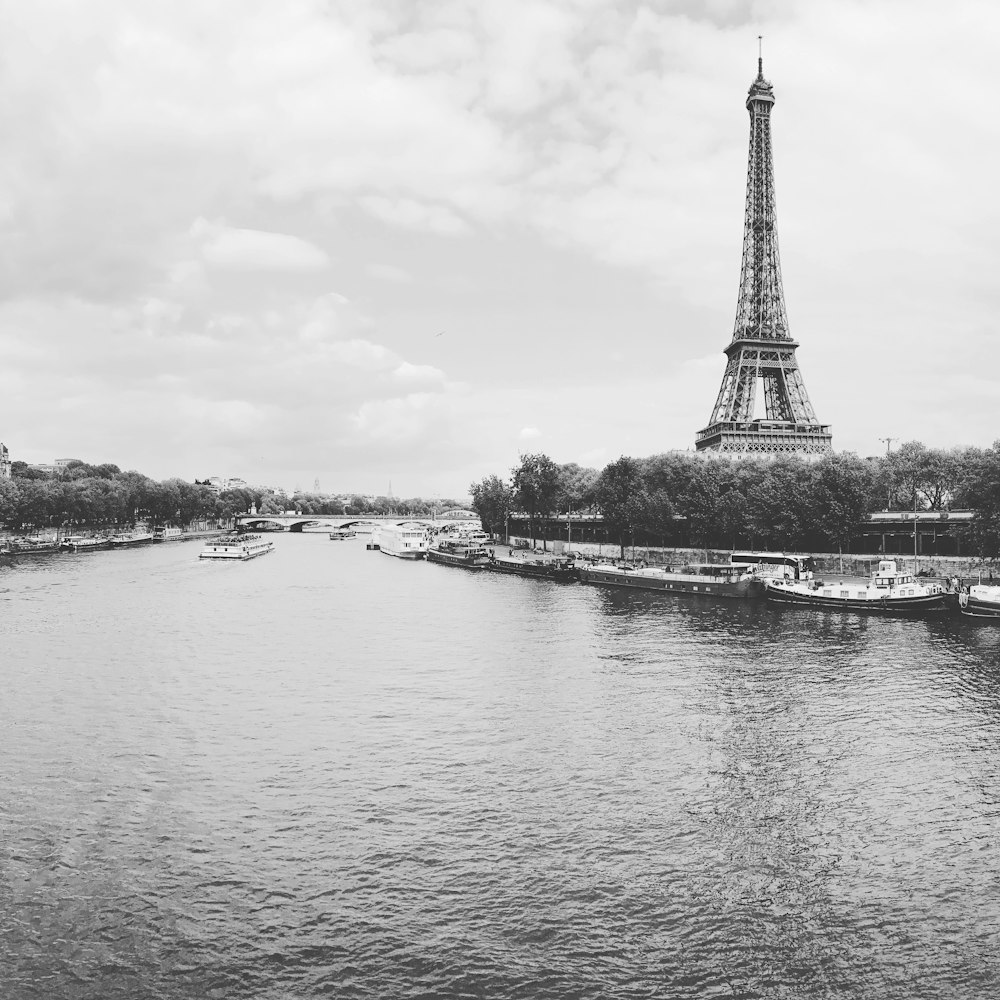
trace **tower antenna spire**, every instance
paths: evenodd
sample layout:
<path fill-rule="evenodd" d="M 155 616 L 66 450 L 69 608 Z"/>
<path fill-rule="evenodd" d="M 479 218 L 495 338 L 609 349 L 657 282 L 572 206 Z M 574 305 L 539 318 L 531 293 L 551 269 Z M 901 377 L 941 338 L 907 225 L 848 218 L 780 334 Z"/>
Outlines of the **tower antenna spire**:
<path fill-rule="evenodd" d="M 758 35 L 758 45 L 759 51 L 758 66 L 758 70 L 759 76 L 762 76 L 762 35 Z"/>

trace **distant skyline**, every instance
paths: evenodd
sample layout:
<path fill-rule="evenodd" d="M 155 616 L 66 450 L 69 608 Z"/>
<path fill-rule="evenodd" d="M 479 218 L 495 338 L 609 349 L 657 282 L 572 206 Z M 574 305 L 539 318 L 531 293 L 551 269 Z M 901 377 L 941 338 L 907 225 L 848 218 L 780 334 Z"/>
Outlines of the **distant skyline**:
<path fill-rule="evenodd" d="M 712 411 L 732 333 L 738 289 L 748 133 L 745 93 L 757 71 L 757 35 L 776 98 L 772 121 L 780 250 L 791 336 L 818 420 L 832 425 L 834 450 L 884 455 L 886 437 L 938 447 L 989 446 L 998 437 L 1000 283 L 999 7 L 976 0 L 941 5 L 917 0 L 599 2 L 595 0 L 290 0 L 215 0 L 214 4 L 42 0 L 27 5 L 0 1 L 0 436 L 14 459 L 40 463 L 68 455 L 168 478 L 240 477 L 252 483 L 385 495 L 463 497 L 471 481 L 506 472 L 528 451 L 599 468 L 620 456 L 689 449 Z"/>

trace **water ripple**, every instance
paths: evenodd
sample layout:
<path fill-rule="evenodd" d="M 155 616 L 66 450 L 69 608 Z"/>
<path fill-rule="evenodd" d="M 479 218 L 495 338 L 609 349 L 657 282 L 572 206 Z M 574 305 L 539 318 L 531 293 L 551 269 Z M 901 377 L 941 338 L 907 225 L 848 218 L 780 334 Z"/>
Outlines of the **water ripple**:
<path fill-rule="evenodd" d="M 3 569 L 0 813 L 0 993 L 6 998 L 157 997 L 706 997 L 988 998 L 1000 994 L 1000 632 L 949 619 L 902 622 L 601 590 L 404 564 L 354 546 L 328 546 L 320 536 L 279 536 L 276 554 L 238 567 L 200 566 L 188 544 L 49 560 Z"/>

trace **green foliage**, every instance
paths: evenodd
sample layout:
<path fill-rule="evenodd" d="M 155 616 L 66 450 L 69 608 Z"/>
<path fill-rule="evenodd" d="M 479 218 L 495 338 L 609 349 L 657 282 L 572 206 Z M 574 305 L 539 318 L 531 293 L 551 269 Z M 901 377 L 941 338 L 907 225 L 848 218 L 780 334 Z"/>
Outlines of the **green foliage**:
<path fill-rule="evenodd" d="M 11 530 L 30 530 L 64 525 L 100 527 L 133 525 L 137 520 L 186 524 L 196 519 L 232 516 L 213 492 L 205 486 L 192 484 L 176 479 L 158 483 L 135 471 L 123 472 L 115 465 L 107 464 L 92 466 L 82 462 L 72 462 L 64 469 L 52 474 L 30 469 L 23 463 L 13 463 L 11 480 L 0 481 L 0 520 Z"/>
<path fill-rule="evenodd" d="M 594 502 L 594 492 L 599 474 L 596 469 L 582 467 L 575 463 L 569 463 L 557 467 L 559 483 L 556 500 L 556 504 L 559 510 L 574 511 L 591 506 Z"/>
<path fill-rule="evenodd" d="M 621 457 L 597 475 L 574 464 L 555 467 L 561 484 L 556 493 L 559 510 L 579 509 L 592 503 L 602 512 L 608 533 L 623 546 L 634 537 L 668 543 L 798 550 L 823 547 L 833 551 L 849 546 L 868 513 L 882 509 L 923 510 L 972 509 L 977 513 L 966 539 L 983 555 L 1000 554 L 1000 441 L 991 449 L 933 449 L 911 441 L 892 454 L 863 460 L 852 453 L 835 453 L 814 462 L 802 458 L 725 460 L 689 453 L 671 453 L 639 459 Z M 531 507 L 540 456 L 525 456 L 514 473 L 518 504 L 534 518 L 549 512 L 536 503 Z"/>
<path fill-rule="evenodd" d="M 966 454 L 963 477 L 958 489 L 958 494 L 964 506 L 976 512 L 972 522 L 963 532 L 964 540 L 971 545 L 981 558 L 995 558 L 1000 555 L 1000 440 L 992 448 L 981 451 L 970 449 Z"/>
<path fill-rule="evenodd" d="M 520 464 L 512 470 L 511 480 L 514 493 L 514 501 L 517 506 L 528 514 L 532 539 L 534 541 L 536 520 L 552 514 L 556 508 L 560 490 L 560 468 L 545 454 L 527 454 L 522 456 Z"/>
<path fill-rule="evenodd" d="M 473 508 L 479 517 L 484 531 L 498 536 L 504 532 L 507 518 L 511 510 L 513 502 L 513 488 L 495 475 L 486 477 L 478 483 L 473 483 L 469 488 Z"/>
<path fill-rule="evenodd" d="M 635 531 L 649 525 L 651 508 L 650 498 L 645 486 L 640 463 L 635 459 L 623 455 L 617 461 L 610 464 L 600 473 L 594 487 L 595 504 L 601 512 L 610 534 L 618 540 L 622 557 L 627 541 L 634 543 Z"/>

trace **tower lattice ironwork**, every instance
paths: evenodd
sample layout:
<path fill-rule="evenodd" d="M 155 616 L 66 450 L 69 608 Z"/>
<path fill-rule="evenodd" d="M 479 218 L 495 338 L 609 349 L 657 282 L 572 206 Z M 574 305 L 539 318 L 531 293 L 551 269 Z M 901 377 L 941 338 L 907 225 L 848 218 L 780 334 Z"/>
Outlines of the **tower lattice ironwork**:
<path fill-rule="evenodd" d="M 797 454 L 819 456 L 832 450 L 830 427 L 817 422 L 794 354 L 798 344 L 790 336 L 783 291 L 778 246 L 770 116 L 775 99 L 772 84 L 764 78 L 759 57 L 758 74 L 749 89 L 746 105 L 750 118 L 750 132 L 743 249 L 738 306 L 732 340 L 726 349 L 727 365 L 709 425 L 696 436 L 697 451 L 713 451 L 735 456 Z M 754 418 L 758 384 L 763 386 L 766 418 Z"/>

